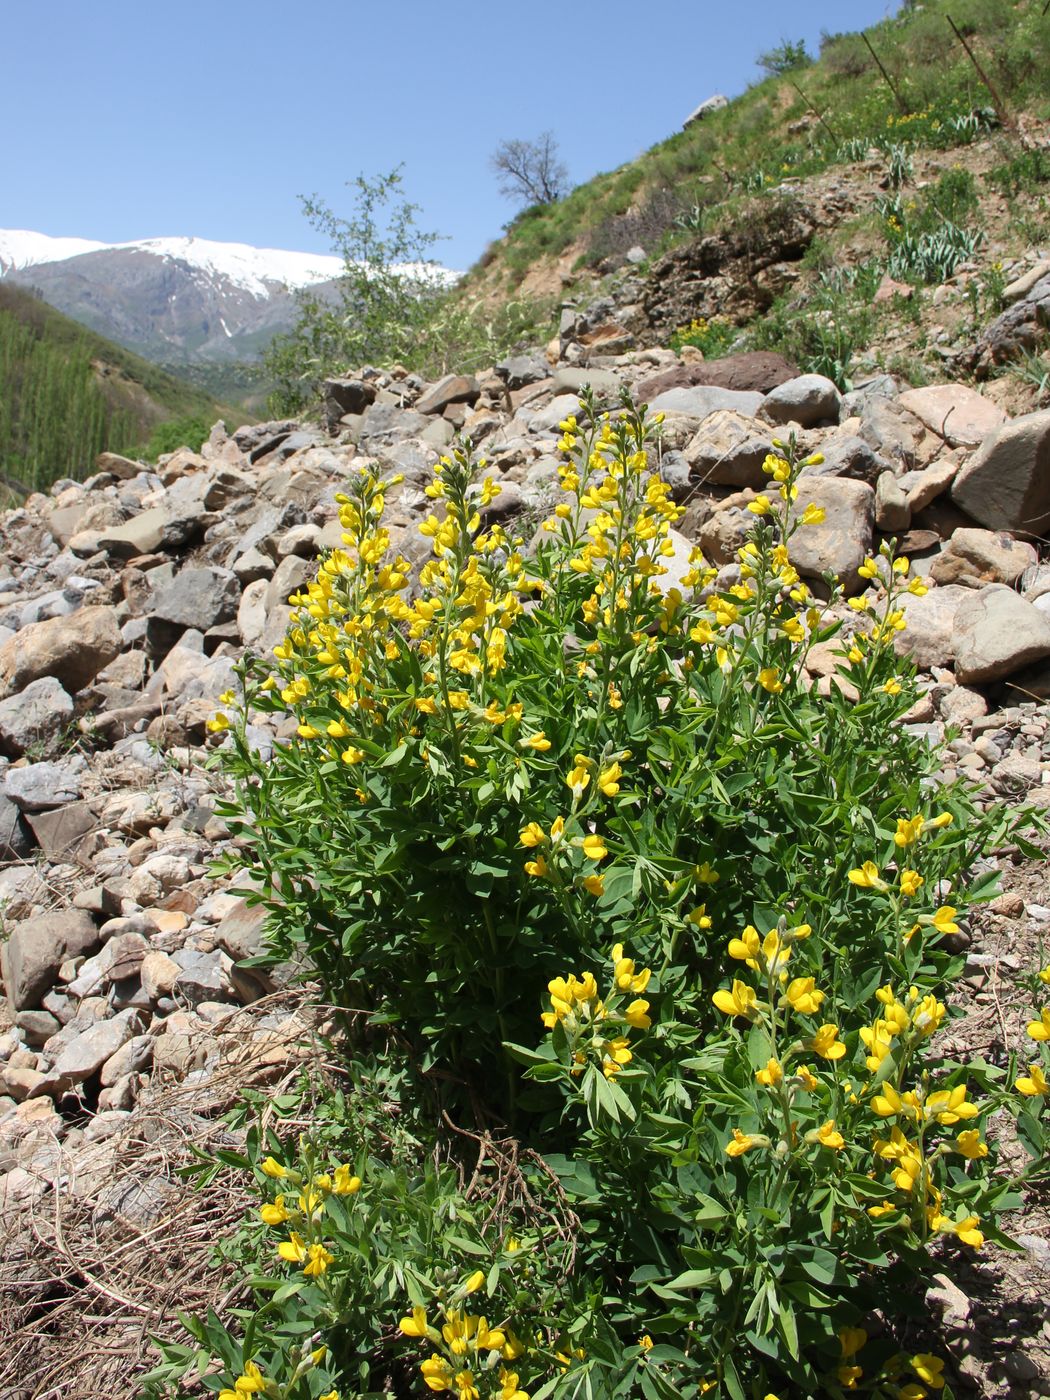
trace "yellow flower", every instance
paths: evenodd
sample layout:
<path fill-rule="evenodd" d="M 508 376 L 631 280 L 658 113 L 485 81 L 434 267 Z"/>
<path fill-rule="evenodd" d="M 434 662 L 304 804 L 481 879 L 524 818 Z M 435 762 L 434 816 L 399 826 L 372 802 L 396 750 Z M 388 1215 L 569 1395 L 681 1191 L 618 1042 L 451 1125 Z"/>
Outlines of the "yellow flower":
<path fill-rule="evenodd" d="M 847 1359 L 855 1355 L 867 1343 L 868 1335 L 864 1328 L 847 1326 L 841 1329 L 838 1334 L 843 1358 Z"/>
<path fill-rule="evenodd" d="M 533 848 L 544 843 L 547 838 L 541 826 L 533 820 L 519 833 L 519 840 L 521 845 L 528 848 Z"/>
<path fill-rule="evenodd" d="M 1038 975 L 1040 981 L 1044 983 L 1044 985 L 1050 985 L 1050 965 L 1040 971 Z"/>
<path fill-rule="evenodd" d="M 881 688 L 884 693 L 893 696 L 900 694 L 902 689 L 901 682 L 894 677 L 888 680 Z"/>
<path fill-rule="evenodd" d="M 1050 1085 L 1040 1064 L 1030 1064 L 1029 1069 L 1029 1076 L 1018 1078 L 1015 1082 L 1015 1088 L 1021 1093 L 1027 1096 L 1036 1096 L 1047 1097 L 1050 1093 Z"/>
<path fill-rule="evenodd" d="M 236 1380 L 233 1390 L 225 1389 L 220 1392 L 219 1400 L 241 1400 L 242 1396 L 263 1392 L 266 1388 L 266 1383 L 259 1368 L 255 1363 L 249 1361 L 245 1363 L 244 1373 Z"/>
<path fill-rule="evenodd" d="M 310 1277 L 317 1277 L 324 1273 L 330 1264 L 334 1262 L 334 1257 L 322 1244 L 311 1244 L 308 1248 L 308 1259 L 303 1268 L 304 1275 Z"/>
<path fill-rule="evenodd" d="M 897 819 L 896 831 L 894 837 L 895 844 L 902 849 L 914 844 L 921 837 L 925 823 L 925 818 L 921 814 L 908 819 L 902 818 Z"/>
<path fill-rule="evenodd" d="M 757 1145 L 756 1138 L 743 1133 L 738 1129 L 734 1127 L 732 1140 L 726 1144 L 725 1151 L 731 1157 L 739 1157 Z"/>
<path fill-rule="evenodd" d="M 914 896 L 925 881 L 915 870 L 905 869 L 900 871 L 899 881 L 902 894 L 908 897 Z"/>
<path fill-rule="evenodd" d="M 480 1270 L 476 1270 L 468 1279 L 464 1286 L 464 1293 L 471 1294 L 479 1290 L 485 1284 L 485 1273 Z"/>
<path fill-rule="evenodd" d="M 798 522 L 804 526 L 814 526 L 824 523 L 826 517 L 826 513 L 824 508 L 811 503 L 804 510 Z"/>
<path fill-rule="evenodd" d="M 280 1243 L 277 1247 L 277 1251 L 280 1257 L 288 1262 L 300 1264 L 307 1260 L 307 1248 L 299 1233 L 292 1232 L 288 1241 Z"/>
<path fill-rule="evenodd" d="M 772 508 L 769 498 L 762 493 L 754 498 L 747 506 L 748 511 L 758 516 L 763 516 L 768 514 Z"/>
<path fill-rule="evenodd" d="M 619 780 L 622 776 L 622 769 L 619 762 L 615 762 L 601 771 L 598 778 L 598 785 L 603 794 L 609 797 L 615 796 L 620 790 Z"/>
<path fill-rule="evenodd" d="M 956 1140 L 956 1148 L 960 1154 L 972 1160 L 976 1160 L 988 1156 L 988 1149 L 987 1144 L 980 1140 L 979 1129 L 968 1129 L 958 1133 Z"/>
<path fill-rule="evenodd" d="M 515 1373 L 507 1371 L 504 1367 L 500 1367 L 499 1380 L 502 1388 L 497 1400 L 529 1400 L 528 1393 L 519 1389 L 519 1376 Z"/>
<path fill-rule="evenodd" d="M 440 1335 L 436 1329 L 428 1325 L 425 1310 L 419 1306 L 414 1306 L 410 1316 L 401 1318 L 398 1325 L 400 1330 L 404 1335 L 415 1338 L 427 1337 L 436 1343 L 440 1341 Z"/>
<path fill-rule="evenodd" d="M 731 1017 L 744 1017 L 751 1020 L 757 1016 L 757 1000 L 755 990 L 734 978 L 730 991 L 720 990 L 713 995 L 713 1003 L 718 1010 Z"/>
<path fill-rule="evenodd" d="M 761 949 L 761 941 L 757 931 L 752 925 L 748 925 L 743 930 L 740 937 L 731 939 L 728 945 L 729 955 L 734 959 L 744 961 L 752 970 L 759 971 L 759 957 Z"/>
<path fill-rule="evenodd" d="M 935 1389 L 942 1389 L 945 1383 L 943 1375 L 944 1361 L 929 1354 L 919 1354 L 912 1357 L 909 1364 L 917 1376 L 926 1384 L 931 1386 Z"/>
<path fill-rule="evenodd" d="M 775 1087 L 781 1083 L 783 1078 L 783 1069 L 779 1061 L 771 1057 L 767 1062 L 766 1067 L 755 1072 L 756 1081 L 766 1087 Z"/>
<path fill-rule="evenodd" d="M 206 728 L 209 733 L 220 733 L 230 728 L 230 722 L 228 717 L 223 713 L 219 712 L 211 719 L 206 722 Z"/>
<path fill-rule="evenodd" d="M 615 985 L 618 991 L 639 993 L 644 992 L 651 978 L 651 970 L 646 968 L 636 973 L 634 961 L 625 957 L 622 944 L 616 944 L 611 951 L 611 958 L 613 965 L 613 976 Z"/>
<path fill-rule="evenodd" d="M 565 780 L 572 792 L 575 799 L 579 800 L 590 781 L 590 774 L 587 768 L 582 764 L 577 756 L 576 764 L 570 771 Z"/>
<path fill-rule="evenodd" d="M 873 861 L 865 861 L 861 867 L 850 870 L 847 877 L 850 882 L 859 888 L 886 890 L 886 884 L 880 877 L 878 868 Z"/>
<path fill-rule="evenodd" d="M 836 1129 L 834 1120 L 828 1120 L 816 1131 L 816 1140 L 822 1146 L 835 1151 L 843 1149 L 845 1145 L 845 1141 L 842 1135 Z"/>
<path fill-rule="evenodd" d="M 767 667 L 760 670 L 758 676 L 759 683 L 768 693 L 775 694 L 782 692 L 784 688 L 783 683 L 779 678 L 779 670 L 775 667 Z"/>
<path fill-rule="evenodd" d="M 219 703 L 226 705 L 234 703 L 236 697 L 233 690 L 228 689 L 219 695 Z"/>
<path fill-rule="evenodd" d="M 794 1075 L 804 1089 L 811 1092 L 819 1087 L 819 1082 L 807 1065 L 803 1065 L 796 1068 Z"/>
<path fill-rule="evenodd" d="M 364 757 L 364 751 L 358 748 L 351 746 L 342 752 L 341 761 L 349 765 L 353 765 L 359 763 Z"/>
<path fill-rule="evenodd" d="M 815 988 L 814 978 L 794 978 L 786 987 L 781 1004 L 787 1003 L 798 1014 L 809 1015 L 814 1014 L 819 1008 L 826 995 Z"/>
<path fill-rule="evenodd" d="M 623 1020 L 632 1027 L 644 1031 L 651 1027 L 651 1019 L 648 1014 L 650 1003 L 643 999 L 636 999 L 629 1004 L 624 1013 Z"/>
<path fill-rule="evenodd" d="M 356 1193 L 361 1189 L 361 1177 L 352 1174 L 349 1165 L 345 1164 L 337 1167 L 334 1174 L 333 1192 L 337 1195 L 348 1195 Z"/>
<path fill-rule="evenodd" d="M 647 1333 L 638 1339 L 638 1346 L 641 1351 L 646 1352 L 652 1350 L 654 1346 L 652 1338 Z"/>
<path fill-rule="evenodd" d="M 293 1175 L 284 1166 L 279 1163 L 270 1155 L 259 1165 L 264 1174 L 275 1179 L 282 1179 Z"/>
<path fill-rule="evenodd" d="M 1043 1008 L 1039 1013 L 1039 1019 L 1029 1022 L 1026 1028 L 1028 1036 L 1037 1041 L 1043 1041 L 1050 1040 L 1050 1008 Z"/>
<path fill-rule="evenodd" d="M 959 925 L 953 921 L 957 910 L 953 907 L 945 905 L 937 909 L 934 914 L 923 918 L 919 921 L 933 927 L 942 935 L 954 934 L 959 932 Z"/>
<path fill-rule="evenodd" d="M 264 1223 L 273 1226 L 280 1225 L 289 1219 L 290 1215 L 284 1205 L 283 1195 L 278 1195 L 272 1204 L 266 1204 L 260 1207 L 259 1214 Z"/>
<path fill-rule="evenodd" d="M 838 1026 L 832 1023 L 824 1023 L 808 1043 L 808 1047 L 825 1059 L 836 1060 L 842 1058 L 846 1053 L 846 1047 L 838 1038 Z"/>
<path fill-rule="evenodd" d="M 582 842 L 582 849 L 585 856 L 589 859 L 599 862 L 607 857 L 608 851 L 601 836 L 595 834 L 586 836 Z"/>
<path fill-rule="evenodd" d="M 694 869 L 694 879 L 699 883 L 713 885 L 719 881 L 720 875 L 715 868 L 710 865 L 706 860 Z"/>
<path fill-rule="evenodd" d="M 601 874 L 593 874 L 586 876 L 582 881 L 582 885 L 586 891 L 596 897 L 601 895 L 604 891 L 605 876 Z"/>
<path fill-rule="evenodd" d="M 633 1056 L 628 1046 L 628 1040 L 624 1037 L 617 1037 L 603 1043 L 602 1048 L 603 1059 L 602 1066 L 603 1073 L 607 1079 L 611 1079 L 625 1066 L 632 1060 Z"/>
<path fill-rule="evenodd" d="M 546 738 L 545 734 L 542 731 L 538 733 L 520 741 L 520 746 L 529 748 L 539 752 L 547 752 L 551 747 L 551 741 Z"/>
<path fill-rule="evenodd" d="M 428 1388 L 434 1391 L 442 1392 L 450 1389 L 453 1375 L 452 1368 L 447 1360 L 442 1356 L 432 1356 L 421 1363 L 420 1368 L 424 1381 Z"/>
<path fill-rule="evenodd" d="M 548 871 L 548 867 L 544 858 L 541 854 L 536 860 L 526 862 L 524 866 L 525 872 L 531 876 L 538 877 L 542 877 L 546 875 Z"/>

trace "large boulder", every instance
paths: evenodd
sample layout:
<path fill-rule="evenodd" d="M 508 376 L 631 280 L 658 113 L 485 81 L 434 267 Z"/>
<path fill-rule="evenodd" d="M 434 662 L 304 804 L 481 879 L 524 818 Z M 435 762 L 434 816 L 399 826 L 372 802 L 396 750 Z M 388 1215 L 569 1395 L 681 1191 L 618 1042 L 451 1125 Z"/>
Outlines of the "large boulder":
<path fill-rule="evenodd" d="M 948 585 L 929 589 L 927 593 L 921 596 L 906 593 L 902 596 L 900 605 L 905 615 L 906 625 L 905 630 L 894 635 L 893 644 L 898 655 L 911 657 L 921 670 L 950 666 L 954 660 L 955 618 L 961 606 L 973 598 L 972 589 L 955 585 Z"/>
<path fill-rule="evenodd" d="M 82 608 L 67 616 L 53 618 L 24 627 L 0 647 L 0 695 L 9 695 L 46 676 L 55 678 L 68 693 L 74 694 L 90 683 L 122 650 L 122 638 L 116 609 L 108 606 Z"/>
<path fill-rule="evenodd" d="M 803 475 L 798 480 L 798 496 L 792 508 L 793 514 L 799 517 L 810 504 L 824 509 L 825 517 L 821 524 L 804 526 L 795 533 L 788 546 L 792 563 L 805 577 L 820 578 L 829 570 L 837 576 L 848 591 L 854 591 L 861 582 L 857 571 L 871 550 L 875 511 L 875 493 L 869 485 L 852 479 Z"/>
<path fill-rule="evenodd" d="M 991 585 L 974 594 L 962 604 L 956 615 L 953 640 L 957 679 L 964 684 L 998 680 L 1050 655 L 1050 617 L 1005 586 Z"/>
<path fill-rule="evenodd" d="M 698 385 L 690 388 L 672 388 L 657 395 L 650 403 L 650 409 L 654 412 L 679 412 L 701 419 L 720 409 L 732 409 L 745 416 L 754 416 L 763 401 L 763 396 L 756 392 L 733 391 L 713 386 Z"/>
<path fill-rule="evenodd" d="M 930 573 L 937 583 L 967 583 L 974 585 L 989 583 L 1015 584 L 1026 570 L 1038 564 L 1038 556 L 1034 547 L 1005 533 L 972 528 L 962 528 L 954 531 L 943 550 L 931 563 Z"/>
<path fill-rule="evenodd" d="M 241 583 L 231 570 L 208 567 L 190 567 L 183 569 L 154 592 L 147 628 L 147 638 L 150 649 L 157 654 L 167 653 L 185 631 L 193 629 L 203 632 L 235 617 L 241 599 Z"/>
<path fill-rule="evenodd" d="M 639 399 L 649 402 L 668 389 L 706 385 L 737 391 L 767 393 L 778 385 L 799 376 L 797 367 L 774 351 L 748 351 L 693 365 L 684 365 L 663 371 L 638 383 L 635 392 Z"/>
<path fill-rule="evenodd" d="M 15 925 L 7 942 L 0 950 L 0 956 L 5 988 L 12 1010 L 16 1012 L 41 1006 L 42 999 L 54 984 L 59 969 L 66 960 L 92 953 L 99 944 L 99 933 L 89 913 L 78 909 L 69 909 L 61 912 L 41 915 Z"/>
<path fill-rule="evenodd" d="M 952 487 L 952 499 L 978 523 L 994 530 L 1017 530 L 1034 534 L 1041 534 L 1050 523 L 1050 409 L 1024 415 L 1006 423 L 983 442 L 980 448 L 959 472 Z"/>

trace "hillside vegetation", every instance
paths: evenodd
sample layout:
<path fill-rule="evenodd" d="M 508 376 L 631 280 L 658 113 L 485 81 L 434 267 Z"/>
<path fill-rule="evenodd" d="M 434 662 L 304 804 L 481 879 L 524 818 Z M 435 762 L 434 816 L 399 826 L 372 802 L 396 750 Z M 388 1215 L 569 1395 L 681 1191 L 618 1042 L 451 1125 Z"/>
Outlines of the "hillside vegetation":
<path fill-rule="evenodd" d="M 96 455 L 103 450 L 132 451 L 144 447 L 159 426 L 180 419 L 191 436 L 221 414 L 214 399 L 58 313 L 31 293 L 3 282 L 0 286 L 0 474 L 30 489 L 44 488 L 59 477 L 81 478 L 92 469 Z"/>

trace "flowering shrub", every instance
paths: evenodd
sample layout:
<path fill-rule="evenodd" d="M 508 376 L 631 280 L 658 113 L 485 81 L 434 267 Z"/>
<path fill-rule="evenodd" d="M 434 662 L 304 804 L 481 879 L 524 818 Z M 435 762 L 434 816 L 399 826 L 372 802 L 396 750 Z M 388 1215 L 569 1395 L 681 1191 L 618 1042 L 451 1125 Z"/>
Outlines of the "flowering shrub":
<path fill-rule="evenodd" d="M 704 318 L 693 318 L 688 326 L 681 326 L 671 336 L 670 345 L 677 353 L 685 346 L 692 346 L 701 350 L 705 358 L 718 358 L 726 354 L 740 333 L 738 328 L 723 317 Z"/>
<path fill-rule="evenodd" d="M 1017 829 L 1008 813 L 978 810 L 965 786 L 933 787 L 938 754 L 899 723 L 914 700 L 913 674 L 891 645 L 905 621 L 900 594 L 926 588 L 889 546 L 865 562 L 846 610 L 837 583 L 800 577 L 798 541 L 824 517 L 795 505 L 804 461 L 792 441 L 774 444 L 750 537 L 733 565 L 716 571 L 673 530 L 681 512 L 659 474 L 659 425 L 628 401 L 606 415 L 588 399 L 562 426 L 557 501 L 529 543 L 494 522 L 500 483 L 462 447 L 442 461 L 426 491 L 435 508 L 420 527 L 432 549 L 416 580 L 383 525 L 385 482 L 364 470 L 340 499 L 345 547 L 323 558 L 272 661 L 244 664 L 242 705 L 212 721 L 237 792 L 227 814 L 269 915 L 273 959 L 303 954 L 346 1019 L 354 1063 L 400 1065 L 398 1112 L 412 1116 L 412 1143 L 393 1156 L 347 1096 L 346 1161 L 316 1165 L 317 1146 L 250 1145 L 242 1159 L 263 1193 L 262 1226 L 240 1248 L 287 1271 L 252 1279 L 268 1300 L 238 1342 L 197 1320 L 199 1354 L 221 1362 L 202 1381 L 209 1390 L 258 1391 L 251 1362 L 283 1398 L 445 1392 L 455 1397 L 836 1395 L 854 1389 L 912 1399 L 944 1385 L 945 1358 L 898 1345 L 900 1314 L 947 1250 L 972 1251 L 994 1238 L 1023 1177 L 1001 1177 L 993 1121 L 1010 1108 L 1037 1170 L 1043 1169 L 1041 1065 L 1009 1084 L 993 1065 L 955 1063 L 938 1049 L 961 959 L 951 950 L 961 917 L 995 882 L 973 874 L 975 856 Z M 263 760 L 245 723 L 255 713 L 292 714 L 296 734 Z M 812 646 L 839 637 L 840 669 L 823 690 L 804 669 Z M 481 1156 L 459 1178 L 433 1161 L 461 1159 L 463 1141 Z M 188 1358 L 171 1352 L 164 1384 Z"/>

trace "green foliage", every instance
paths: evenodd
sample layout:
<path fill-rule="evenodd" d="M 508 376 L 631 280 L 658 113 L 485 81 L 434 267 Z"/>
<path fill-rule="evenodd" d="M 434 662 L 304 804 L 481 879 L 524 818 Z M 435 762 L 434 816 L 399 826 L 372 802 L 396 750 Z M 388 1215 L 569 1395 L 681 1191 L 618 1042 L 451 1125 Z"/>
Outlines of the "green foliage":
<path fill-rule="evenodd" d="M 961 169 L 953 169 L 943 173 L 934 187 L 920 200 L 904 201 L 899 194 L 880 201 L 880 211 L 890 251 L 886 267 L 892 277 L 922 285 L 942 283 L 952 276 L 959 264 L 973 256 L 983 241 L 983 231 L 974 225 L 979 203 L 973 175 Z"/>
<path fill-rule="evenodd" d="M 400 364 L 436 377 L 453 366 L 470 371 L 508 351 L 549 316 L 549 310 L 521 301 L 509 302 L 493 313 L 450 291 L 431 253 L 440 236 L 416 227 L 418 208 L 401 194 L 401 169 L 373 179 L 355 178 L 355 210 L 350 220 L 339 217 L 317 196 L 303 201 L 304 211 L 314 228 L 325 235 L 344 264 L 333 300 L 311 290 L 299 294 L 300 321 L 292 332 L 274 339 L 264 358 L 265 370 L 276 386 L 270 396 L 271 412 L 298 413 L 315 403 L 322 379 L 365 363 Z"/>
<path fill-rule="evenodd" d="M 1050 153 L 1040 147 L 1020 151 L 1010 159 L 993 168 L 985 177 L 990 185 L 1005 197 L 1015 197 L 1023 192 L 1036 193 L 1050 180 Z"/>
<path fill-rule="evenodd" d="M 863 285 L 871 276 L 870 264 L 860 269 L 845 269 L 824 279 L 801 301 L 786 295 L 778 299 L 766 314 L 747 333 L 749 348 L 777 350 L 804 372 L 823 374 L 845 392 L 852 387 L 851 368 L 854 355 L 869 346 L 877 312 L 864 294 Z"/>
<path fill-rule="evenodd" d="M 767 75 L 781 76 L 811 62 L 804 40 L 792 41 L 784 39 L 773 48 L 760 54 L 757 59 L 758 64 Z"/>
<path fill-rule="evenodd" d="M 159 419 L 174 414 L 216 417 L 217 412 L 207 397 L 65 317 L 23 289 L 5 284 L 0 285 L 0 470 L 32 489 L 45 489 L 60 476 L 79 480 L 93 471 L 95 458 L 102 450 L 132 451 Z"/>
<path fill-rule="evenodd" d="M 999 1221 L 1028 1177 L 1045 1169 L 1040 1065 L 1010 1086 L 999 1067 L 951 1060 L 938 1037 L 962 963 L 946 941 L 995 881 L 975 873 L 978 855 L 1008 839 L 1026 846 L 1019 819 L 977 804 L 965 784 L 932 787 L 941 756 L 899 723 L 916 696 L 912 671 L 891 645 L 905 621 L 900 596 L 926 590 L 888 545 L 850 580 L 852 625 L 842 628 L 791 563 L 824 512 L 805 503 L 807 458 L 779 441 L 765 463 L 771 487 L 750 505 L 756 524 L 732 571 L 677 557 L 669 529 L 681 513 L 658 476 L 658 427 L 629 403 L 603 416 L 585 394 L 581 414 L 562 423 L 558 500 L 529 554 L 487 517 L 500 489 L 457 448 L 426 487 L 437 508 L 421 528 L 433 551 L 408 601 L 409 564 L 391 550 L 383 512 L 400 483 L 361 471 L 340 501 L 347 546 L 323 558 L 272 661 L 243 664 L 241 703 L 210 722 L 236 795 L 224 814 L 240 840 L 232 857 L 268 910 L 273 959 L 304 955 L 345 1017 L 356 1076 L 381 1087 L 356 1093 L 298 1144 L 250 1131 L 246 1152 L 221 1158 L 251 1178 L 263 1214 L 228 1251 L 245 1264 L 253 1303 L 233 1318 L 187 1319 L 195 1344 L 171 1349 L 151 1384 L 166 1395 L 189 1373 L 224 1400 L 261 1388 L 275 1400 L 403 1394 L 424 1384 L 466 1400 L 839 1394 L 861 1378 L 874 1395 L 919 1397 L 940 1386 L 945 1358 L 901 1350 L 895 1332 L 947 1255 L 1003 1238 Z M 983 1127 L 993 1114 L 1012 1115 L 1031 1163 L 1008 1178 Z M 245 730 L 252 715 L 293 711 L 298 732 L 264 761 Z M 839 675 L 822 694 L 803 669 L 810 647 L 838 638 Z M 1032 1037 L 1050 1044 L 1050 1009 L 1032 1021 Z"/>
<path fill-rule="evenodd" d="M 700 349 L 706 359 L 716 359 L 726 354 L 740 334 L 739 329 L 722 317 L 693 319 L 689 326 L 679 327 L 670 338 L 670 345 L 677 353 L 684 346 L 693 346 Z"/>
<path fill-rule="evenodd" d="M 196 452 L 210 435 L 212 421 L 207 416 L 195 415 L 169 420 L 157 425 L 143 451 L 148 460 L 154 461 L 161 455 L 171 453 L 185 446 Z"/>

